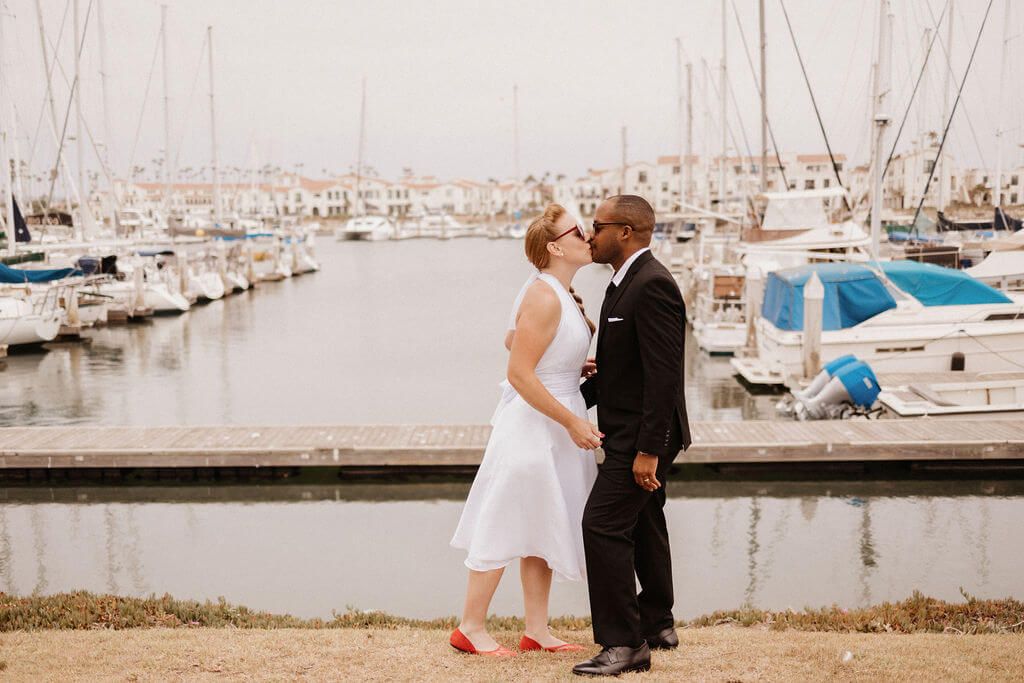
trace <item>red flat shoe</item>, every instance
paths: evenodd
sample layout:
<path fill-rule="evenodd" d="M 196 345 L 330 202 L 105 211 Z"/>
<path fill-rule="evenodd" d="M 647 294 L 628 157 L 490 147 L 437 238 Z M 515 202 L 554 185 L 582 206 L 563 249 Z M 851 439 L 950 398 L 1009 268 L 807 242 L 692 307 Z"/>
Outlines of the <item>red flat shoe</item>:
<path fill-rule="evenodd" d="M 526 651 L 543 650 L 547 652 L 558 652 L 581 651 L 586 649 L 580 646 L 569 643 L 564 643 L 560 645 L 551 647 L 543 647 L 536 641 L 525 635 L 521 639 L 519 647 L 520 651 Z"/>
<path fill-rule="evenodd" d="M 456 649 L 469 654 L 475 654 L 494 657 L 516 656 L 516 653 L 501 646 L 493 650 L 487 651 L 480 651 L 476 649 L 465 635 L 458 628 L 450 635 L 450 644 Z"/>

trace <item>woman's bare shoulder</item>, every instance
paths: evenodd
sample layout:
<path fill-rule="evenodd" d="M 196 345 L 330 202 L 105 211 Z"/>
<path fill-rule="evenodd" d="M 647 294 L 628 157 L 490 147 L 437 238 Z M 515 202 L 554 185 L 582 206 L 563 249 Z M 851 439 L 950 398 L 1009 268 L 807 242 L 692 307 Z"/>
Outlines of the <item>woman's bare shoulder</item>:
<path fill-rule="evenodd" d="M 543 318 L 555 315 L 560 311 L 560 302 L 557 294 L 551 285 L 541 280 L 536 280 L 527 290 L 520 306 L 520 315 L 524 314 Z"/>

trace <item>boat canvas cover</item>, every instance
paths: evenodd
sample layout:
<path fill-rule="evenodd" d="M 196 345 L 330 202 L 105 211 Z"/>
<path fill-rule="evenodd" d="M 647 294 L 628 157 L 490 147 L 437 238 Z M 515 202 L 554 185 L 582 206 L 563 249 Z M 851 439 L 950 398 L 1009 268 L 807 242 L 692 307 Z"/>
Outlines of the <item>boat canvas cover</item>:
<path fill-rule="evenodd" d="M 847 263 L 818 263 L 769 273 L 766 280 L 762 309 L 762 316 L 780 330 L 801 331 L 803 327 L 804 309 L 803 294 L 804 288 L 812 273 L 816 272 L 824 287 L 822 330 L 837 330 L 854 326 L 884 311 L 896 307 L 896 302 L 876 273 L 863 265 Z"/>
<path fill-rule="evenodd" d="M 83 275 L 80 270 L 73 268 L 28 270 L 10 267 L 0 263 L 0 282 L 7 283 L 47 282 L 62 279 L 68 277 Z"/>
<path fill-rule="evenodd" d="M 963 271 L 948 268 L 934 264 L 907 260 L 880 262 L 881 269 L 894 285 L 927 306 L 965 305 L 999 303 L 1013 303 L 1006 295 L 981 282 Z"/>

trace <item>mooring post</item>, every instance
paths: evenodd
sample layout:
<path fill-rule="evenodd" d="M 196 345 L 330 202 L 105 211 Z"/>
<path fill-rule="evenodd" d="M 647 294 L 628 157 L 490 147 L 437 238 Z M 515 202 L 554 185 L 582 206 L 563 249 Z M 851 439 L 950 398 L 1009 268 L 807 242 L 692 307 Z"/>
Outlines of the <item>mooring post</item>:
<path fill-rule="evenodd" d="M 747 327 L 745 349 L 753 353 L 757 348 L 756 322 L 760 315 L 764 289 L 764 277 L 759 267 L 748 268 L 745 279 L 745 312 Z"/>
<path fill-rule="evenodd" d="M 134 276 L 135 298 L 133 305 L 133 309 L 145 309 L 144 278 L 144 264 L 140 261 L 135 264 Z M 130 313 L 134 314 L 134 310 Z"/>
<path fill-rule="evenodd" d="M 824 288 L 816 272 L 812 273 L 803 289 L 804 310 L 803 329 L 803 371 L 804 377 L 809 378 L 815 376 L 820 369 L 821 353 L 821 341 L 823 310 Z"/>

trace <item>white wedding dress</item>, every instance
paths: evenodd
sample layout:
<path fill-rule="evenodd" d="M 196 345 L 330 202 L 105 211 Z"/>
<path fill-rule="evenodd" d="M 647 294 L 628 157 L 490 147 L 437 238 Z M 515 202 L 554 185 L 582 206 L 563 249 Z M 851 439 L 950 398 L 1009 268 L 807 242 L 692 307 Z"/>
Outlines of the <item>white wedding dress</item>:
<path fill-rule="evenodd" d="M 541 556 L 553 571 L 555 580 L 581 580 L 585 578 L 585 560 L 581 528 L 584 506 L 597 475 L 595 452 L 577 447 L 563 427 L 530 406 L 506 381 L 502 398 L 492 418 L 493 429 L 451 545 L 467 551 L 466 566 L 477 572 L 502 568 L 520 557 Z M 510 329 L 514 329 L 518 308 L 528 287 L 538 278 L 553 289 L 562 305 L 560 321 L 555 335 L 536 366 L 536 376 L 557 400 L 581 418 L 587 418 L 586 404 L 580 392 L 580 376 L 591 342 L 590 330 L 574 299 L 554 276 L 539 272 L 525 284 L 513 307 Z"/>

